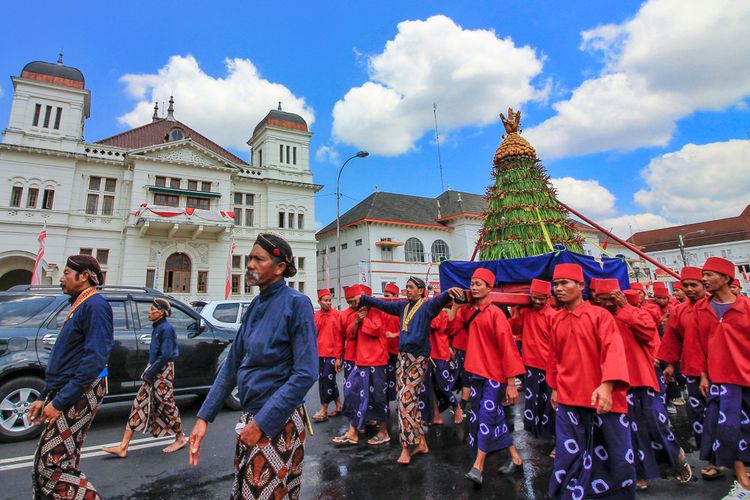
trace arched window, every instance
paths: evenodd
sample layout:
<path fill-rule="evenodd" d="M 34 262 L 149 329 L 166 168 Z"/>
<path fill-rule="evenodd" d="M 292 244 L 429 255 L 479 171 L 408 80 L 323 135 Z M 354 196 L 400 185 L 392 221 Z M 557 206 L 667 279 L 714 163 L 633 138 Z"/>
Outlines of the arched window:
<path fill-rule="evenodd" d="M 183 253 L 173 253 L 167 258 L 165 267 L 164 280 L 164 292 L 169 293 L 190 293 L 190 287 L 191 263 L 189 256 Z"/>
<path fill-rule="evenodd" d="M 408 239 L 405 243 L 405 260 L 408 262 L 425 262 L 424 247 L 422 243 L 419 239 L 413 237 Z"/>
<path fill-rule="evenodd" d="M 448 260 L 450 257 L 449 248 L 446 242 L 438 239 L 433 242 L 431 249 L 432 262 L 440 262 L 444 260 Z"/>
<path fill-rule="evenodd" d="M 184 139 L 184 132 L 179 128 L 173 128 L 169 133 L 169 141 L 178 141 Z"/>

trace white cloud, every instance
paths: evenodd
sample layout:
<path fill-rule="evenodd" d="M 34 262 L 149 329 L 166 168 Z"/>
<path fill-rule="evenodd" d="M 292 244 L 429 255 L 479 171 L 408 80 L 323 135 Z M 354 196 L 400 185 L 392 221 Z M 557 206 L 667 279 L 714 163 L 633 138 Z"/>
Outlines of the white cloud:
<path fill-rule="evenodd" d="M 614 207 L 615 197 L 611 192 L 602 186 L 595 180 L 581 180 L 570 177 L 564 177 L 550 180 L 556 190 L 560 200 L 572 208 L 590 217 L 595 218 L 612 215 L 615 211 Z"/>
<path fill-rule="evenodd" d="M 649 230 L 672 226 L 675 224 L 660 215 L 650 213 L 643 213 L 639 214 L 632 214 L 609 218 L 600 221 L 600 225 L 606 228 L 612 228 L 611 232 L 620 237 L 625 239 L 634 233 Z"/>
<path fill-rule="evenodd" d="M 499 111 L 509 106 L 516 108 L 533 99 L 542 99 L 549 86 L 538 89 L 530 82 L 542 71 L 542 62 L 530 46 L 517 47 L 510 38 L 501 39 L 491 30 L 466 30 L 446 16 L 437 15 L 424 20 L 399 22 L 397 35 L 387 43 L 383 52 L 368 59 L 370 81 L 348 91 L 335 105 L 333 111 L 333 135 L 335 139 L 376 154 L 395 156 L 413 149 L 416 141 L 434 128 L 433 103 L 437 103 L 439 126 L 444 131 L 470 125 L 485 125 L 497 121 Z"/>
<path fill-rule="evenodd" d="M 731 0 L 716 0 L 709 2 L 686 2 L 682 0 L 651 0 L 644 3 L 634 18 L 621 24 L 609 24 L 583 32 L 581 49 L 604 56 L 605 66 L 600 75 L 581 84 L 567 100 L 552 105 L 557 114 L 541 124 L 526 131 L 526 136 L 544 158 L 579 155 L 610 150 L 630 150 L 645 146 L 664 146 L 672 138 L 676 121 L 698 110 L 721 110 L 737 103 L 750 94 L 750 72 L 742 70 L 740 61 L 750 60 L 750 38 L 746 27 L 750 25 L 750 3 Z"/>
<path fill-rule="evenodd" d="M 340 156 L 338 151 L 334 148 L 326 145 L 321 145 L 316 151 L 315 156 L 317 163 L 328 163 L 336 165 L 340 164 Z"/>
<path fill-rule="evenodd" d="M 174 55 L 170 58 L 166 65 L 153 74 L 126 74 L 120 80 L 125 84 L 127 94 L 138 101 L 132 110 L 117 119 L 131 128 L 151 122 L 154 101 L 166 102 L 172 94 L 175 100 L 175 117 L 181 121 L 224 146 L 244 148 L 256 124 L 281 101 L 284 110 L 298 114 L 306 120 L 309 127 L 314 121 L 314 112 L 303 97 L 298 97 L 284 85 L 264 79 L 250 60 L 237 58 L 225 60 L 227 74 L 223 77 L 213 77 L 203 71 L 194 57 Z"/>
<path fill-rule="evenodd" d="M 636 202 L 648 210 L 656 212 L 684 223 L 738 215 L 750 202 L 750 140 L 731 140 L 703 145 L 688 144 L 679 150 L 653 159 L 641 174 L 648 187 L 637 192 L 634 196 Z"/>

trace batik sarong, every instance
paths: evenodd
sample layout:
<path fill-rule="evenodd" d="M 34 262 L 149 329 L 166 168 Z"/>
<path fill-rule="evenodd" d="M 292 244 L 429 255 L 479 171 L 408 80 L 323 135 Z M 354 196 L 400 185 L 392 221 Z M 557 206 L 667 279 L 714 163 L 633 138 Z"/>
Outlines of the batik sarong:
<path fill-rule="evenodd" d="M 408 353 L 400 352 L 399 355 L 397 374 L 399 437 L 402 446 L 410 446 L 419 444 L 422 440 L 424 435 L 419 407 L 419 392 L 424 381 L 427 360 L 426 356 L 418 356 Z"/>
<path fill-rule="evenodd" d="M 750 387 L 741 386 L 732 384 L 711 384 L 709 392 L 704 423 L 700 458 L 718 466 L 733 468 L 736 460 L 750 463 Z"/>
<path fill-rule="evenodd" d="M 447 409 L 458 406 L 458 401 L 452 391 L 455 384 L 454 371 L 449 361 L 441 360 L 428 360 L 424 383 L 420 395 L 419 407 L 422 415 L 423 422 L 432 423 L 435 417 L 434 412 L 434 402 L 436 397 L 439 412 L 441 413 Z"/>
<path fill-rule="evenodd" d="M 350 361 L 344 360 L 342 364 L 342 369 L 344 377 L 344 381 L 348 379 L 350 374 L 354 368 L 356 366 L 355 365 L 354 361 Z"/>
<path fill-rule="evenodd" d="M 74 499 L 97 499 L 101 498 L 94 486 L 89 482 L 84 473 L 79 470 L 79 466 L 81 449 L 99 406 L 106 392 L 105 378 L 99 378 L 86 390 L 81 398 L 71 407 L 60 415 L 53 425 L 47 425 L 42 434 L 34 457 L 33 472 L 33 498 Z M 50 394 L 45 404 L 53 400 L 54 394 Z"/>
<path fill-rule="evenodd" d="M 635 453 L 631 445 L 630 425 L 626 413 L 608 413 L 597 415 L 595 409 L 558 404 L 556 415 L 556 437 L 555 458 L 549 488 L 549 497 L 578 500 L 600 496 L 611 498 L 635 498 Z"/>
<path fill-rule="evenodd" d="M 180 415 L 174 399 L 174 362 L 168 362 L 161 371 L 155 375 L 152 382 L 143 382 L 134 400 L 127 424 L 128 428 L 134 431 L 139 431 L 145 434 L 150 433 L 155 437 L 161 437 L 171 435 L 179 436 L 182 432 Z"/>
<path fill-rule="evenodd" d="M 669 420 L 664 402 L 658 393 L 648 387 L 630 388 L 627 395 L 628 409 L 628 416 L 631 428 L 631 440 L 636 460 L 636 474 L 638 479 L 655 479 L 661 476 L 659 468 L 659 463 L 665 463 L 673 468 L 677 465 L 680 452 L 680 446 L 674 434 L 669 427 Z"/>
<path fill-rule="evenodd" d="M 464 388 L 471 388 L 470 374 L 465 371 L 464 367 L 466 355 L 466 350 L 455 349 L 455 361 L 456 369 L 454 375 L 454 384 L 453 391 L 460 391 Z"/>
<path fill-rule="evenodd" d="M 364 366 L 356 366 L 344 384 L 344 396 L 343 413 L 355 429 L 364 429 L 366 421 L 387 422 L 389 411 L 387 397 L 387 366 L 368 367 Z"/>
<path fill-rule="evenodd" d="M 546 372 L 530 366 L 526 366 L 526 375 L 524 381 L 524 389 L 525 407 L 523 415 L 523 419 L 524 429 L 532 434 L 535 438 L 549 438 L 554 437 L 555 431 L 555 414 L 550 401 L 551 393 L 551 389 L 546 382 Z"/>
<path fill-rule="evenodd" d="M 688 410 L 691 416 L 692 425 L 691 426 L 696 443 L 697 450 L 701 450 L 701 446 L 706 408 L 706 399 L 700 391 L 700 377 L 694 377 L 686 376 L 686 383 L 688 394 L 688 401 L 689 405 Z"/>
<path fill-rule="evenodd" d="M 235 472 L 231 495 L 232 500 L 259 499 L 297 499 L 300 495 L 304 453 L 304 444 L 306 437 L 305 416 L 303 407 L 297 407 L 286 422 L 281 432 L 271 440 L 264 434 L 255 446 L 249 447 L 242 442 L 238 435 L 234 462 Z M 253 415 L 243 412 L 240 417 L 240 422 L 246 425 L 253 421 Z"/>
<path fill-rule="evenodd" d="M 398 360 L 398 356 L 395 354 L 389 354 L 388 362 L 387 367 L 387 374 L 388 390 L 387 392 L 388 402 L 396 401 L 397 397 L 396 382 L 396 375 Z"/>
<path fill-rule="evenodd" d="M 319 357 L 318 384 L 319 394 L 321 405 L 324 405 L 339 399 L 339 393 L 336 381 L 336 371 L 335 367 L 336 363 L 336 359 L 327 357 Z"/>
<path fill-rule="evenodd" d="M 472 404 L 469 413 L 469 427 L 470 431 L 468 441 L 472 448 L 489 454 L 493 452 L 507 448 L 513 444 L 512 435 L 506 421 L 503 403 L 505 401 L 507 384 L 476 376 L 471 376 L 471 398 Z"/>

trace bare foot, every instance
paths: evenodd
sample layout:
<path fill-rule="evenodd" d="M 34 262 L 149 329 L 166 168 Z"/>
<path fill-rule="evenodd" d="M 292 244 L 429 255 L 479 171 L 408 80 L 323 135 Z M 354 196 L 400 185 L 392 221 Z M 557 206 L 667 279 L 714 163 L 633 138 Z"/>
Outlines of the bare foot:
<path fill-rule="evenodd" d="M 165 453 L 172 453 L 177 451 L 183 448 L 187 444 L 187 440 L 185 438 L 184 434 L 181 434 L 179 438 L 178 438 L 169 446 L 162 450 Z"/>
<path fill-rule="evenodd" d="M 416 446 L 411 454 L 412 456 L 414 455 L 421 454 L 425 454 L 429 453 L 429 449 L 424 439 L 420 444 Z"/>
<path fill-rule="evenodd" d="M 119 446 L 105 447 L 101 447 L 101 450 L 111 454 L 119 458 L 126 458 L 128 452 L 127 448 L 123 448 Z"/>
<path fill-rule="evenodd" d="M 409 453 L 408 449 L 402 449 L 402 451 L 398 459 L 397 458 L 397 463 L 403 465 L 407 465 L 410 463 L 411 457 L 410 453 Z"/>
<path fill-rule="evenodd" d="M 455 412 L 454 419 L 454 423 L 456 424 L 460 424 L 463 422 L 464 416 L 462 409 L 458 407 Z"/>

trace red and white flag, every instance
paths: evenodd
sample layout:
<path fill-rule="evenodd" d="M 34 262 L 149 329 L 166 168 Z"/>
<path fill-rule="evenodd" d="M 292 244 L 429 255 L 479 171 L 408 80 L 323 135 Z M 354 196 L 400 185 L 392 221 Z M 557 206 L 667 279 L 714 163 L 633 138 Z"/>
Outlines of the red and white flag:
<path fill-rule="evenodd" d="M 228 298 L 231 292 L 232 263 L 232 256 L 235 251 L 237 247 L 235 242 L 232 240 L 228 257 L 226 273 L 225 292 L 225 300 Z"/>
<path fill-rule="evenodd" d="M 46 239 L 47 234 L 46 227 L 46 222 L 38 238 L 39 246 L 38 254 L 37 255 L 34 266 L 30 285 L 42 285 L 43 258 L 44 259 Z"/>

